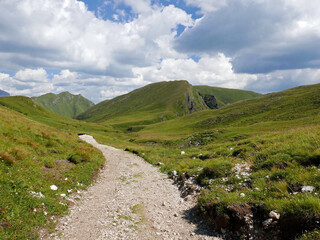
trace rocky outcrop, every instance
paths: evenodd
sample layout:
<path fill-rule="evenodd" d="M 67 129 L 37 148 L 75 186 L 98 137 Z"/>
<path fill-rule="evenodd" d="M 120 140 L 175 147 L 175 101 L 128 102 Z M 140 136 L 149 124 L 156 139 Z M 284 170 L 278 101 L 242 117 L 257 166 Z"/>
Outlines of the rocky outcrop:
<path fill-rule="evenodd" d="M 216 100 L 215 96 L 207 94 L 206 93 L 203 97 L 203 99 L 206 105 L 211 109 L 218 109 L 219 107 L 219 105 L 217 99 Z"/>
<path fill-rule="evenodd" d="M 191 113 L 192 113 L 197 110 L 196 109 L 195 107 L 196 105 L 195 103 L 190 95 L 187 95 L 187 106 L 190 114 Z"/>

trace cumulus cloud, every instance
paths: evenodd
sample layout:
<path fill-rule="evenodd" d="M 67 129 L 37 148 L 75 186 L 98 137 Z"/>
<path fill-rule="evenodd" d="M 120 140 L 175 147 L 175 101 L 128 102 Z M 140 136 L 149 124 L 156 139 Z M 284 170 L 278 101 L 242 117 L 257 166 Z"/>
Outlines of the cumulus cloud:
<path fill-rule="evenodd" d="M 182 80 L 186 80 L 195 85 L 207 85 L 231 88 L 243 88 L 247 85 L 248 81 L 256 79 L 256 75 L 242 74 L 235 74 L 232 68 L 232 65 L 229 58 L 226 57 L 221 53 L 213 57 L 208 56 L 204 56 L 197 62 L 192 59 L 165 59 L 157 66 L 146 68 L 138 68 L 133 70 L 137 76 L 144 76 L 144 79 L 148 81 L 167 81 L 180 79 Z"/>
<path fill-rule="evenodd" d="M 14 78 L 21 81 L 26 82 L 47 82 L 48 80 L 47 72 L 43 68 L 39 68 L 37 69 L 28 69 L 20 70 L 15 74 Z"/>
<path fill-rule="evenodd" d="M 37 68 L 40 63 L 42 67 L 58 69 L 67 68 L 73 71 L 119 76 L 123 76 L 122 72 L 130 78 L 131 66 L 147 66 L 159 60 L 162 51 L 166 52 L 166 47 L 157 43 L 166 35 L 170 35 L 179 23 L 186 26 L 192 26 L 193 22 L 192 18 L 184 11 L 171 5 L 166 7 L 160 6 L 151 7 L 150 2 L 143 0 L 138 1 L 122 0 L 127 4 L 143 13 L 131 21 L 120 24 L 109 20 L 104 20 L 96 17 L 92 12 L 88 11 L 83 2 L 74 0 L 12 0 L 10 1 L 2 1 L 0 5 L 0 51 L 5 53 L 0 59 L 0 64 L 12 70 L 17 70 L 22 67 Z M 117 68 L 117 72 L 112 71 Z"/>
<path fill-rule="evenodd" d="M 212 12 L 217 10 L 227 5 L 227 0 L 185 0 L 186 4 L 188 5 L 195 6 L 200 8 L 202 12 L 206 13 L 208 12 Z"/>
<path fill-rule="evenodd" d="M 308 68 L 308 69 L 284 70 L 275 71 L 267 74 L 260 74 L 256 75 L 256 79 L 251 80 L 251 78 L 247 83 L 247 84 L 244 88 L 250 89 L 262 93 L 274 92 L 286 89 L 302 85 L 306 85 L 319 83 L 320 75 L 320 69 L 312 69 Z"/>
<path fill-rule="evenodd" d="M 320 23 L 320 3 L 316 1 L 309 5 L 301 1 L 277 0 L 262 0 L 258 1 L 246 0 L 229 0 L 225 5 L 221 6 L 213 12 L 207 12 L 204 18 L 194 27 L 188 30 L 177 39 L 175 44 L 177 50 L 189 53 L 198 53 L 215 54 L 220 51 L 232 58 L 233 67 L 237 72 L 248 73 L 265 73 L 282 69 L 313 68 L 319 68 L 320 64 L 319 60 L 320 56 L 320 36 L 318 27 Z M 209 1 L 197 1 L 185 0 L 187 2 L 197 3 L 200 8 L 204 4 L 210 4 Z M 212 1 L 212 6 L 215 7 L 215 1 Z"/>
<path fill-rule="evenodd" d="M 25 95 L 29 96 L 40 95 L 52 90 L 53 90 L 53 85 L 47 77 L 47 73 L 44 69 L 40 68 L 41 69 L 26 69 L 18 71 L 12 78 L 9 74 L 0 73 L 0 89 L 4 90 L 8 92 L 12 95 Z"/>
<path fill-rule="evenodd" d="M 192 18 L 193 12 L 179 8 L 179 1 L 169 1 L 164 7 L 159 0 L 113 0 L 99 1 L 102 5 L 97 9 L 97 13 L 90 12 L 82 1 L 74 0 L 2 0 L 0 4 L 0 66 L 3 71 L 16 72 L 12 74 L 0 73 L 0 88 L 14 95 L 36 96 L 49 92 L 69 91 L 76 94 L 81 94 L 95 102 L 114 97 L 153 82 L 185 79 L 191 83 L 234 88 L 242 88 L 264 92 L 273 91 L 308 83 L 315 83 L 319 80 L 320 55 L 320 3 L 313 1 L 307 4 L 303 1 L 279 0 L 184 0 L 187 6 L 198 7 L 204 16 L 197 20 Z M 182 34 L 180 24 L 186 27 Z M 54 70 L 55 74 L 50 74 L 50 70 Z M 111 13 L 107 18 L 106 12 Z M 195 60 L 190 56 L 196 56 Z"/>

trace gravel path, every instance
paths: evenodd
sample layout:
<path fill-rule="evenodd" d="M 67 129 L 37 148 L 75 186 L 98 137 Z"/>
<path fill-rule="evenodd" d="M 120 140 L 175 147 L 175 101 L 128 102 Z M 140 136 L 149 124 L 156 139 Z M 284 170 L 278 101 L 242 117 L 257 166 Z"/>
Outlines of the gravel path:
<path fill-rule="evenodd" d="M 88 190 L 80 194 L 80 198 L 70 210 L 70 214 L 59 220 L 55 234 L 45 239 L 65 239 L 69 240 L 74 239 L 78 240 L 83 239 L 105 239 L 109 240 L 124 239 L 136 240 L 151 239 L 213 239 L 218 240 L 219 238 L 207 235 L 210 232 L 204 222 L 199 219 L 194 210 L 195 202 L 191 200 L 185 201 L 180 197 L 179 190 L 165 174 L 160 173 L 158 169 L 147 163 L 139 157 L 130 153 L 109 146 L 98 144 L 92 136 L 82 135 L 81 139 L 91 144 L 102 151 L 106 159 L 106 163 L 105 167 L 101 172 L 97 180 Z"/>

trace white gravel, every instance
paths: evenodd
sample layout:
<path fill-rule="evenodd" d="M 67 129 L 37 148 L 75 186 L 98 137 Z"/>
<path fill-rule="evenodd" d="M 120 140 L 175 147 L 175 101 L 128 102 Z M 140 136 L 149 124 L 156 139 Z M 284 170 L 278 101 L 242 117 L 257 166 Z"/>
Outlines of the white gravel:
<path fill-rule="evenodd" d="M 207 235 L 210 231 L 205 222 L 201 221 L 194 212 L 195 200 L 184 201 L 180 196 L 179 190 L 165 174 L 160 173 L 158 169 L 147 163 L 142 159 L 135 155 L 109 146 L 98 144 L 93 137 L 86 135 L 81 135 L 81 139 L 91 144 L 102 151 L 106 159 L 106 163 L 97 180 L 88 190 L 79 194 L 75 194 L 73 198 L 80 197 L 80 200 L 76 201 L 74 206 L 70 208 L 70 214 L 60 219 L 59 219 L 55 233 L 45 237 L 41 237 L 41 239 L 65 239 L 69 240 L 74 239 L 78 240 L 101 239 L 115 240 L 120 239 L 140 240 L 145 239 L 213 239 L 217 240 L 221 238 Z"/>

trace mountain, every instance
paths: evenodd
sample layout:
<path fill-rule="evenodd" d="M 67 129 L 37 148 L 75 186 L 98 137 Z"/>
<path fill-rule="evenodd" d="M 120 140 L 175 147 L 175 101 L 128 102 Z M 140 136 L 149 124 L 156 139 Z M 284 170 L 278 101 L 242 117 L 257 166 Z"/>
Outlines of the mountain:
<path fill-rule="evenodd" d="M 193 191 L 190 183 L 195 181 L 203 187 L 198 200 L 198 206 L 214 226 L 217 232 L 226 232 L 231 239 L 271 239 L 305 239 L 320 239 L 319 227 L 320 211 L 320 143 L 320 115 L 319 111 L 320 101 L 320 84 L 303 86 L 279 92 L 267 94 L 257 98 L 239 101 L 216 110 L 204 110 L 167 121 L 148 125 L 139 131 L 132 133 L 126 132 L 127 144 L 121 146 L 134 153 L 138 154 L 152 164 L 157 165 L 175 179 L 185 194 Z M 109 143 L 115 142 L 114 138 L 110 138 Z M 255 229 L 254 233 L 247 229 Z"/>
<path fill-rule="evenodd" d="M 207 86 L 194 86 L 194 87 L 204 99 L 207 103 L 206 99 L 212 99 L 213 95 L 216 100 L 218 106 L 216 107 L 212 106 L 213 107 L 208 106 L 211 108 L 217 108 L 217 107 L 227 105 L 242 100 L 254 98 L 261 96 L 261 94 L 251 91 L 242 90 L 234 89 L 223 88 Z"/>
<path fill-rule="evenodd" d="M 77 119 L 95 122 L 109 122 L 115 124 L 125 124 L 130 122 L 133 125 L 143 125 L 166 120 L 181 116 L 200 110 L 206 109 L 207 107 L 199 94 L 192 87 L 188 82 L 183 80 L 181 81 L 175 81 L 154 83 L 133 91 L 127 94 L 115 98 L 111 100 L 104 101 L 96 105 L 85 112 L 77 116 Z"/>
<path fill-rule="evenodd" d="M 54 112 L 68 117 L 73 118 L 77 115 L 85 111 L 91 107 L 95 104 L 81 95 L 74 95 L 68 92 L 63 92 L 59 94 L 48 93 L 38 97 L 33 97 L 34 100 L 39 103 L 44 107 Z"/>
<path fill-rule="evenodd" d="M 138 130 L 146 125 L 171 119 L 181 116 L 184 116 L 194 112 L 211 108 L 216 108 L 235 101 L 259 96 L 259 94 L 247 91 L 218 88 L 212 88 L 207 86 L 201 87 L 194 87 L 186 81 L 181 80 L 179 81 L 174 81 L 154 83 L 133 91 L 127 94 L 115 98 L 111 100 L 107 100 L 100 103 L 89 109 L 85 112 L 77 116 L 77 119 L 93 122 L 106 122 L 118 127 L 129 130 Z"/>
<path fill-rule="evenodd" d="M 0 90 L 0 97 L 6 97 L 11 95 L 9 93 L 2 90 Z"/>

